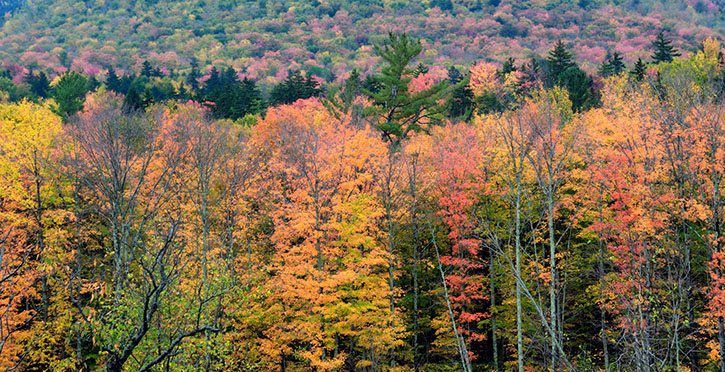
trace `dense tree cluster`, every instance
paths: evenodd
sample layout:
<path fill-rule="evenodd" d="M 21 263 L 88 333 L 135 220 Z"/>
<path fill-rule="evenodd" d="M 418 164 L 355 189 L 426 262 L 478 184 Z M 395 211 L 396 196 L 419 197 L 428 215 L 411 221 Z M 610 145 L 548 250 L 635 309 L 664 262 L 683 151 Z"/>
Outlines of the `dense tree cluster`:
<path fill-rule="evenodd" d="M 375 48 L 381 63 L 377 74 L 365 76 L 353 69 L 340 87 L 321 87 L 316 77 L 292 71 L 266 103 L 254 82 L 231 68 L 179 75 L 143 63 L 136 77 L 109 70 L 102 84 L 73 70 L 51 79 L 33 71 L 19 84 L 4 84 L 0 119 L 0 369 L 24 371 L 480 371 L 721 371 L 725 366 L 725 247 L 723 243 L 723 200 L 725 165 L 725 61 L 718 41 L 705 39 L 699 51 L 685 58 L 656 39 L 653 53 L 670 52 L 671 60 L 625 66 L 616 51 L 602 64 L 602 77 L 586 75 L 564 43 L 558 42 L 547 56 L 520 64 L 512 59 L 501 65 L 480 61 L 467 70 L 420 64 L 424 43 L 407 35 L 392 33 Z"/>

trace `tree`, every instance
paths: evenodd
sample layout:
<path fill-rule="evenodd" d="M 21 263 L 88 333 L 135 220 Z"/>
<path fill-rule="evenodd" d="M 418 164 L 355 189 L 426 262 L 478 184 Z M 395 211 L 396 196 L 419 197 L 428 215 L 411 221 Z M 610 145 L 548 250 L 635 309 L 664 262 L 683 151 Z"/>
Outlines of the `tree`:
<path fill-rule="evenodd" d="M 619 75 L 626 67 L 623 62 L 623 58 L 619 52 L 615 51 L 610 56 L 609 52 L 607 57 L 600 67 L 599 72 L 600 76 L 607 77 L 613 75 Z"/>
<path fill-rule="evenodd" d="M 46 98 L 49 94 L 51 90 L 50 83 L 46 74 L 41 70 L 36 76 L 31 69 L 26 75 L 24 79 L 30 86 L 30 89 L 32 93 L 41 98 Z"/>
<path fill-rule="evenodd" d="M 656 64 L 664 62 L 671 62 L 673 58 L 681 55 L 677 49 L 672 46 L 672 40 L 665 38 L 663 31 L 660 31 L 655 39 L 652 43 L 652 47 L 654 48 L 654 52 L 652 56 L 653 62 Z"/>
<path fill-rule="evenodd" d="M 368 91 L 363 92 L 373 101 L 373 106 L 366 110 L 373 123 L 393 150 L 397 151 L 403 141 L 412 133 L 424 131 L 429 127 L 441 123 L 443 107 L 437 103 L 448 95 L 447 82 L 441 81 L 422 91 L 414 93 L 410 91 L 410 84 L 415 70 L 408 66 L 421 52 L 422 48 L 419 40 L 412 40 L 404 33 L 399 35 L 391 33 L 383 45 L 376 46 L 375 50 L 385 63 L 380 74 L 376 76 L 376 80 L 380 85 L 380 90 L 376 92 Z"/>
<path fill-rule="evenodd" d="M 640 59 L 642 58 L 638 58 L 637 62 L 635 64 L 632 69 L 629 73 L 632 78 L 636 81 L 641 81 L 644 79 L 646 72 L 646 64 Z"/>
<path fill-rule="evenodd" d="M 256 86 L 255 82 L 245 77 L 241 82 L 231 79 L 227 79 L 222 87 L 216 88 L 207 95 L 206 100 L 211 103 L 210 107 L 215 118 L 227 118 L 233 120 L 237 120 L 249 115 L 256 115 L 261 113 L 264 107 L 264 103 L 261 94 Z"/>
<path fill-rule="evenodd" d="M 123 109 L 125 113 L 135 112 L 143 109 L 144 106 L 142 97 L 138 90 L 137 85 L 132 83 L 124 97 L 123 104 Z"/>
<path fill-rule="evenodd" d="M 549 79 L 552 85 L 566 85 L 562 78 L 563 74 L 569 69 L 577 66 L 573 61 L 573 57 L 562 40 L 558 40 L 555 44 L 553 49 L 548 54 L 546 59 L 548 63 L 548 73 Z"/>
<path fill-rule="evenodd" d="M 142 69 L 140 73 L 141 76 L 151 77 L 155 74 L 153 68 L 148 60 L 144 60 L 142 64 Z"/>
<path fill-rule="evenodd" d="M 57 347 L 55 339 L 63 337 L 63 330 L 46 328 L 47 324 L 55 322 L 61 327 L 67 325 L 53 316 L 53 309 L 60 309 L 64 305 L 61 300 L 53 298 L 51 293 L 60 289 L 54 285 L 59 274 L 47 263 L 66 264 L 68 256 L 63 254 L 62 243 L 55 240 L 53 231 L 62 230 L 62 223 L 57 220 L 67 217 L 66 210 L 58 205 L 59 193 L 54 184 L 59 185 L 59 178 L 53 168 L 57 154 L 54 147 L 62 132 L 61 121 L 46 105 L 42 106 L 27 102 L 0 106 L 0 220 L 3 230 L 0 240 L 0 309 L 3 315 L 0 324 L 0 370 L 11 370 L 21 367 L 21 363 L 37 363 L 39 368 L 45 368 L 54 362 L 60 362 L 62 355 L 38 356 L 37 345 L 44 345 L 50 348 Z"/>
<path fill-rule="evenodd" d="M 200 73 L 198 64 L 195 60 L 191 60 L 190 65 L 191 69 L 187 76 L 186 81 L 191 89 L 192 93 L 197 93 L 199 90 L 199 83 L 198 79 L 201 78 L 201 73 Z"/>
<path fill-rule="evenodd" d="M 123 113 L 121 100 L 111 95 L 97 95 L 92 97 L 89 107 L 72 123 L 71 134 L 79 155 L 74 166 L 82 181 L 83 192 L 95 196 L 90 201 L 96 218 L 101 219 L 108 236 L 103 245 L 112 261 L 108 266 L 111 285 L 97 311 L 101 313 L 96 334 L 104 354 L 105 369 L 109 371 L 122 371 L 131 360 L 137 370 L 145 372 L 168 358 L 185 339 L 207 332 L 217 332 L 215 328 L 195 322 L 196 318 L 201 316 L 210 300 L 206 293 L 200 294 L 177 292 L 190 258 L 183 248 L 187 243 L 183 236 L 183 212 L 178 201 L 180 187 L 179 170 L 186 148 L 182 140 L 182 127 L 178 117 L 165 115 L 160 111 Z M 168 310 L 173 308 L 181 309 L 181 313 Z"/>
<path fill-rule="evenodd" d="M 300 71 L 294 71 L 289 74 L 285 80 L 275 85 L 270 94 L 270 105 L 290 104 L 300 99 L 305 99 L 319 96 L 322 92 L 317 81 L 310 75 L 304 77 Z"/>
<path fill-rule="evenodd" d="M 84 99 L 86 94 L 89 90 L 89 81 L 87 77 L 77 72 L 71 71 L 63 74 L 53 87 L 53 97 L 57 105 L 54 109 L 56 113 L 66 119 L 83 109 Z"/>
<path fill-rule="evenodd" d="M 109 67 L 106 76 L 105 84 L 108 89 L 108 90 L 113 91 L 117 93 L 123 93 L 120 88 L 120 82 L 118 77 L 113 67 Z"/>
<path fill-rule="evenodd" d="M 459 120 L 468 121 L 471 117 L 475 109 L 474 94 L 470 87 L 469 81 L 470 77 L 466 77 L 454 86 L 447 101 L 448 111 L 448 117 L 455 120 Z"/>

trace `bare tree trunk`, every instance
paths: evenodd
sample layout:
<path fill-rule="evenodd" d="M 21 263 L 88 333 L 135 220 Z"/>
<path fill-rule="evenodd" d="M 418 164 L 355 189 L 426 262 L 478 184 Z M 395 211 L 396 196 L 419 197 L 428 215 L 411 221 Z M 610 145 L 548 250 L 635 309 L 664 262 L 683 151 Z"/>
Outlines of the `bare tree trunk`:
<path fill-rule="evenodd" d="M 413 360 L 414 372 L 418 372 L 420 363 L 418 357 L 418 339 L 419 329 L 418 318 L 419 314 L 418 303 L 419 298 L 418 277 L 419 253 L 419 227 L 417 213 L 417 190 L 416 186 L 417 178 L 417 154 L 414 154 L 411 160 L 411 167 L 409 175 L 409 180 L 410 194 L 412 199 L 411 210 L 411 216 L 413 224 L 413 230 L 414 236 L 412 248 L 413 252 L 413 293 L 414 291 L 413 300 Z"/>
<path fill-rule="evenodd" d="M 556 243 L 554 235 L 554 212 L 553 191 L 549 190 L 547 197 L 547 206 L 549 238 L 550 258 L 550 316 L 551 328 L 554 332 L 552 334 L 551 356 L 552 358 L 552 371 L 557 371 L 557 348 L 556 346 L 559 342 L 558 337 L 556 295 L 557 290 L 556 285 L 557 278 L 556 273 Z M 549 186 L 553 184 L 550 178 Z"/>

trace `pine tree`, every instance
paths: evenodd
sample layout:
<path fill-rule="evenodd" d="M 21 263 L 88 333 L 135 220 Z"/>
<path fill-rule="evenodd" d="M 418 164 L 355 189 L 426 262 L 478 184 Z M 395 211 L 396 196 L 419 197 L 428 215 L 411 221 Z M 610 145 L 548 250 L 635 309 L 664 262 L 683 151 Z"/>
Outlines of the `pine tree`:
<path fill-rule="evenodd" d="M 108 89 L 115 92 L 119 93 L 120 91 L 120 82 L 118 77 L 113 67 L 109 67 L 108 71 L 107 71 L 105 84 Z"/>
<path fill-rule="evenodd" d="M 594 95 L 592 90 L 593 82 L 591 78 L 582 70 L 575 66 L 563 72 L 561 76 L 563 87 L 567 89 L 572 106 L 572 110 L 576 112 L 594 106 Z"/>
<path fill-rule="evenodd" d="M 448 80 L 451 85 L 454 85 L 460 82 L 463 78 L 463 77 L 460 71 L 454 66 L 450 66 L 447 72 L 447 74 Z"/>
<path fill-rule="evenodd" d="M 618 75 L 625 70 L 626 67 L 623 62 L 623 58 L 620 53 L 616 51 L 610 54 L 608 51 L 605 60 L 600 67 L 599 72 L 600 76 L 607 77 L 613 75 Z"/>
<path fill-rule="evenodd" d="M 563 41 L 559 40 L 556 43 L 552 51 L 550 51 L 547 57 L 549 77 L 550 81 L 553 85 L 562 85 L 561 76 L 567 69 L 576 65 L 573 61 L 572 54 L 567 49 Z"/>
<path fill-rule="evenodd" d="M 474 111 L 475 106 L 474 99 L 474 94 L 469 85 L 469 77 L 466 78 L 462 79 L 457 83 L 456 83 L 451 92 L 451 95 L 447 103 L 448 117 L 452 119 L 457 119 L 467 121 L 470 119 Z"/>
<path fill-rule="evenodd" d="M 57 105 L 55 109 L 56 113 L 64 118 L 68 118 L 77 112 L 82 110 L 85 96 L 89 89 L 89 79 L 85 76 L 77 72 L 71 71 L 63 74 L 53 89 L 53 96 Z"/>
<path fill-rule="evenodd" d="M 408 66 L 422 51 L 420 40 L 412 40 L 404 33 L 399 35 L 390 32 L 388 40 L 381 46 L 376 46 L 375 50 L 386 64 L 375 78 L 380 84 L 380 90 L 376 93 L 368 91 L 364 93 L 371 98 L 374 104 L 368 111 L 379 119 L 375 123 L 385 140 L 390 142 L 392 148 L 397 150 L 403 140 L 407 138 L 410 132 L 419 132 L 425 130 L 427 126 L 440 123 L 444 108 L 436 103 L 448 95 L 448 81 L 442 81 L 418 93 L 411 93 L 409 85 L 416 70 Z"/>
<path fill-rule="evenodd" d="M 641 60 L 643 59 L 639 58 L 633 67 L 633 68 L 629 73 L 632 78 L 636 81 L 642 81 L 644 78 L 646 71 L 646 64 Z"/>
<path fill-rule="evenodd" d="M 673 58 L 681 55 L 677 49 L 672 46 L 672 40 L 666 39 L 663 32 L 660 32 L 657 36 L 655 40 L 652 44 L 655 51 L 652 57 L 655 64 L 663 62 L 671 62 Z"/>

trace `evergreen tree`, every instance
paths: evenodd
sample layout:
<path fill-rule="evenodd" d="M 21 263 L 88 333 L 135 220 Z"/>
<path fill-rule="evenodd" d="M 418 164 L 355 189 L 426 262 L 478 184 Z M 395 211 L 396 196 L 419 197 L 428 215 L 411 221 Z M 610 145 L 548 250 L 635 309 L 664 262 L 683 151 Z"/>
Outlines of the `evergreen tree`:
<path fill-rule="evenodd" d="M 211 71 L 210 69 L 209 77 L 205 84 L 204 89 L 204 94 L 207 95 L 211 92 L 221 87 L 222 86 L 220 73 L 216 66 L 212 66 Z"/>
<path fill-rule="evenodd" d="M 666 39 L 663 32 L 660 32 L 655 39 L 652 44 L 654 51 L 652 58 L 655 64 L 663 62 L 671 62 L 673 58 L 682 55 L 672 45 L 672 40 Z"/>
<path fill-rule="evenodd" d="M 85 96 L 89 89 L 89 80 L 86 76 L 74 71 L 70 71 L 63 74 L 53 88 L 53 97 L 57 105 L 54 109 L 57 114 L 65 118 L 68 118 L 77 112 L 82 110 Z"/>
<path fill-rule="evenodd" d="M 190 61 L 191 69 L 187 77 L 186 81 L 190 88 L 192 93 L 198 92 L 199 88 L 199 84 L 198 80 L 201 76 L 198 64 L 195 60 Z"/>
<path fill-rule="evenodd" d="M 515 61 L 512 57 L 508 57 L 504 62 L 500 71 L 500 75 L 503 77 L 517 70 L 517 68 L 515 65 Z"/>
<path fill-rule="evenodd" d="M 470 75 L 456 83 L 451 92 L 450 98 L 447 103 L 447 113 L 449 118 L 467 121 L 470 119 L 474 111 L 475 106 L 474 99 L 474 94 L 469 85 Z"/>
<path fill-rule="evenodd" d="M 347 80 L 346 79 L 344 88 L 342 93 L 343 101 L 347 105 L 351 104 L 356 97 L 362 94 L 362 83 L 359 71 L 354 68 Z"/>
<path fill-rule="evenodd" d="M 576 112 L 581 110 L 590 108 L 595 104 L 593 88 L 593 81 L 584 71 L 574 65 L 562 73 L 561 80 L 563 83 L 563 87 L 566 88 L 569 93 L 569 98 L 572 104 L 572 110 Z"/>
<path fill-rule="evenodd" d="M 143 63 L 142 67 L 141 76 L 143 76 L 150 77 L 154 75 L 152 66 L 148 60 L 145 60 Z"/>
<path fill-rule="evenodd" d="M 636 81 L 642 81 L 644 78 L 646 71 L 646 65 L 642 60 L 641 58 L 638 58 L 637 62 L 634 64 L 633 69 L 629 72 L 631 77 Z"/>
<path fill-rule="evenodd" d="M 459 83 L 463 78 L 463 77 L 460 71 L 454 66 L 450 66 L 447 72 L 447 77 L 450 84 L 453 85 Z"/>
<path fill-rule="evenodd" d="M 41 71 L 36 75 L 31 69 L 24 77 L 25 82 L 29 84 L 31 92 L 37 96 L 37 97 L 44 98 L 48 97 L 50 90 L 50 82 L 45 72 Z"/>
<path fill-rule="evenodd" d="M 322 92 L 317 81 L 310 76 L 304 77 L 299 70 L 290 73 L 286 79 L 275 86 L 272 90 L 270 96 L 270 104 L 275 105 L 292 103 L 300 99 L 307 99 L 307 98 L 319 96 Z"/>
<path fill-rule="evenodd" d="M 126 95 L 123 102 L 123 110 L 125 113 L 129 113 L 141 110 L 143 107 L 142 98 L 138 91 L 136 84 L 131 84 L 127 91 Z"/>
<path fill-rule="evenodd" d="M 212 103 L 210 107 L 215 118 L 227 118 L 233 120 L 239 119 L 249 114 L 256 115 L 261 113 L 264 108 L 264 104 L 261 94 L 257 88 L 255 82 L 245 77 L 241 82 L 234 80 L 226 81 L 223 86 L 212 91 L 205 99 Z"/>
<path fill-rule="evenodd" d="M 422 74 L 425 74 L 429 72 L 429 68 L 423 64 L 421 63 L 419 63 L 414 72 L 414 76 L 417 77 Z"/>
<path fill-rule="evenodd" d="M 623 57 L 620 52 L 615 51 L 614 53 L 613 51 L 611 58 L 609 62 L 613 74 L 618 75 L 624 71 L 625 71 L 626 67 L 623 61 Z"/>
<path fill-rule="evenodd" d="M 453 4 L 451 0 L 435 0 L 431 1 L 431 7 L 437 7 L 441 9 L 443 11 L 448 11 L 453 10 Z"/>
<path fill-rule="evenodd" d="M 618 75 L 625 70 L 626 67 L 623 62 L 623 58 L 620 53 L 616 51 L 610 54 L 608 51 L 604 62 L 601 64 L 598 72 L 600 76 L 605 77 L 614 75 Z"/>
<path fill-rule="evenodd" d="M 577 66 L 573 61 L 572 54 L 567 49 L 563 41 L 559 40 L 556 43 L 552 51 L 550 51 L 547 57 L 549 78 L 551 85 L 562 85 L 561 77 L 564 72 L 571 67 Z"/>
<path fill-rule="evenodd" d="M 368 75 L 365 79 L 362 84 L 362 88 L 364 92 L 376 93 L 380 90 L 382 86 L 375 75 Z"/>
<path fill-rule="evenodd" d="M 422 51 L 420 40 L 412 40 L 404 33 L 399 35 L 390 32 L 388 40 L 381 46 L 377 45 L 375 50 L 385 63 L 376 79 L 380 85 L 378 92 L 364 91 L 373 102 L 373 106 L 368 109 L 368 114 L 372 115 L 378 119 L 375 121 L 376 127 L 381 133 L 384 139 L 390 143 L 392 149 L 397 150 L 403 140 L 407 138 L 410 132 L 419 132 L 425 130 L 427 126 L 440 123 L 445 107 L 438 105 L 439 100 L 446 98 L 449 94 L 448 81 L 442 81 L 420 92 L 411 93 L 409 85 L 415 72 L 409 65 Z"/>
<path fill-rule="evenodd" d="M 118 77 L 113 68 L 114 67 L 109 67 L 108 71 L 107 71 L 105 84 L 108 89 L 115 92 L 120 93 L 120 82 Z"/>

